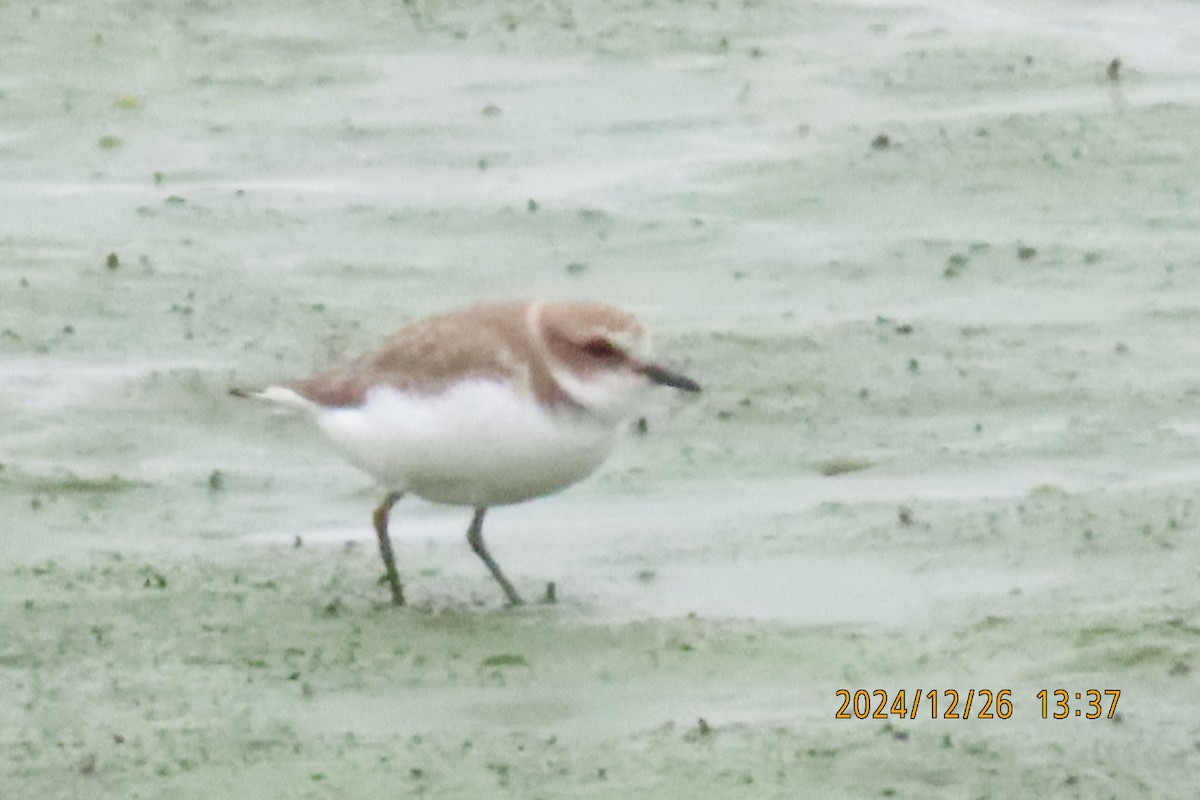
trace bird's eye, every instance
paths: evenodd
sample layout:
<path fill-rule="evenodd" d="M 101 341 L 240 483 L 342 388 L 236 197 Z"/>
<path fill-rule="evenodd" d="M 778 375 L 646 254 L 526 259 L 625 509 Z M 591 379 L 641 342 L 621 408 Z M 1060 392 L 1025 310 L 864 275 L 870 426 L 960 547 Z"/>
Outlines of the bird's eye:
<path fill-rule="evenodd" d="M 610 358 L 617 354 L 619 351 L 612 343 L 605 339 L 601 338 L 595 338 L 587 342 L 582 346 L 585 353 L 594 358 Z"/>

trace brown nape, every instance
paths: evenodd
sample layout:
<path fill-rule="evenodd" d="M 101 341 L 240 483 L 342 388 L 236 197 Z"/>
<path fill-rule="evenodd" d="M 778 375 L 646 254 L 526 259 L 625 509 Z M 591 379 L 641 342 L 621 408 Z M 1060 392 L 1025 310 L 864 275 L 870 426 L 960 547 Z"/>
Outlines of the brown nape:
<path fill-rule="evenodd" d="M 349 407 L 362 404 L 370 388 L 381 385 L 418 393 L 435 393 L 464 378 L 503 380 L 514 377 L 525 382 L 541 404 L 552 406 L 571 403 L 570 399 L 556 382 L 543 360 L 537 357 L 526 329 L 526 305 L 514 303 L 480 305 L 417 322 L 400 330 L 379 351 L 362 357 L 348 364 L 286 385 L 305 398 L 325 407 Z"/>

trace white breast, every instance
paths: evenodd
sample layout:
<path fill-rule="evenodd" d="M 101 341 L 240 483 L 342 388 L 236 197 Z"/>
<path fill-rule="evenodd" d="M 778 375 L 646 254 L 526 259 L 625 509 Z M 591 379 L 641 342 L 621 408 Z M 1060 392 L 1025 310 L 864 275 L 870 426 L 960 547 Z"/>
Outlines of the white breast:
<path fill-rule="evenodd" d="M 360 408 L 312 409 L 320 427 L 350 461 L 393 489 L 412 492 L 431 501 L 457 505 L 488 506 L 518 502 L 563 489 L 592 473 L 612 450 L 616 426 L 575 409 L 547 410 L 502 382 L 482 380 L 465 381 L 436 396 L 415 395 L 384 386 L 372 388 Z"/>

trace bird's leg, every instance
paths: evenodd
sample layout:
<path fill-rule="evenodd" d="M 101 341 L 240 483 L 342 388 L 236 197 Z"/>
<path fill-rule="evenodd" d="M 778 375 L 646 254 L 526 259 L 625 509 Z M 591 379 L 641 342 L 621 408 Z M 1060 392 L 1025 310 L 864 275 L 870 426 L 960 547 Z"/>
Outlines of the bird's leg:
<path fill-rule="evenodd" d="M 467 533 L 467 540 L 473 551 L 479 556 L 503 590 L 510 605 L 517 606 L 524 602 L 517 593 L 513 586 L 504 575 L 497 564 L 488 551 L 482 537 L 482 522 L 487 509 L 483 506 L 475 509 L 474 515 Z"/>
<path fill-rule="evenodd" d="M 380 553 L 384 563 L 387 581 L 391 592 L 392 603 L 397 606 L 403 606 L 405 601 L 401 584 L 395 564 L 393 551 L 388 532 L 388 520 L 391 509 L 404 495 L 400 492 L 390 492 L 375 510 L 373 514 L 374 527 L 379 541 Z"/>

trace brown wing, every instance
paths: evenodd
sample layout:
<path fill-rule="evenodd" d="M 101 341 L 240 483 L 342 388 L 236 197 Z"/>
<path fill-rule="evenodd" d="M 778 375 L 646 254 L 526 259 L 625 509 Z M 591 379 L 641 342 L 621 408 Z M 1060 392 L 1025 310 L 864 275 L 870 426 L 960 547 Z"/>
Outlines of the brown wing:
<path fill-rule="evenodd" d="M 420 321 L 400 330 L 379 351 L 364 356 L 347 365 L 287 385 L 304 397 L 326 407 L 347 407 L 361 404 L 371 387 L 383 385 L 414 392 L 433 394 L 464 378 L 522 381 L 543 402 L 554 402 L 556 397 L 564 396 L 530 342 L 525 323 L 526 304 L 503 304 L 477 306 Z"/>

